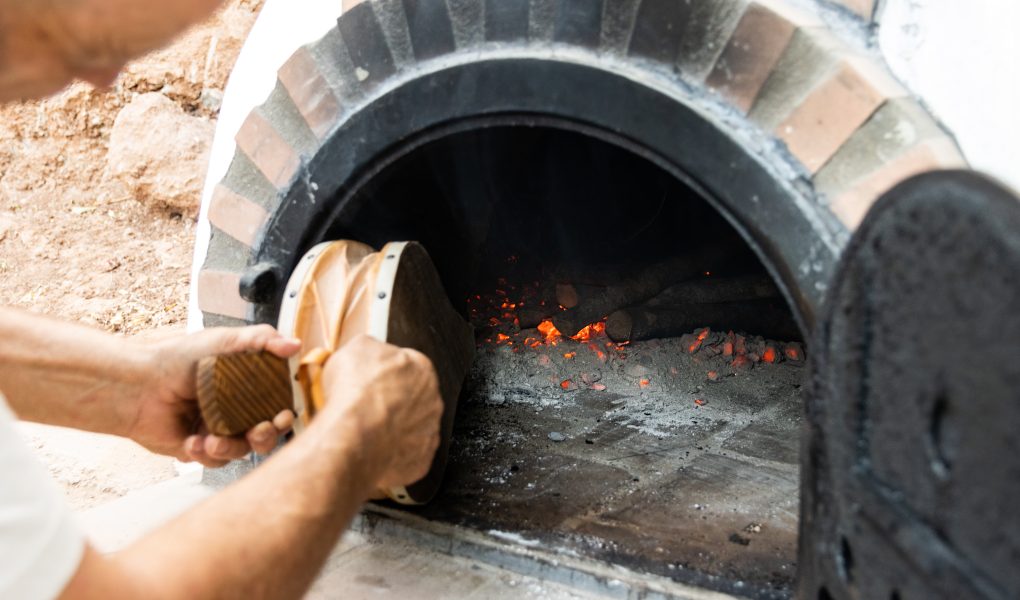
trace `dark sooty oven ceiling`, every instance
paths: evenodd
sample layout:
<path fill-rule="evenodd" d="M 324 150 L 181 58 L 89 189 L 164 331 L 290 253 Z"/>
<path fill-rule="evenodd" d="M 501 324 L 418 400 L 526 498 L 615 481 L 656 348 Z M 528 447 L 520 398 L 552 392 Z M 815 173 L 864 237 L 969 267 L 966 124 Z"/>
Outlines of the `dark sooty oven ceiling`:
<path fill-rule="evenodd" d="M 351 236 L 377 246 L 394 239 L 415 239 L 426 245 L 454 299 L 489 285 L 505 273 L 505 259 L 515 255 L 523 278 L 525 269 L 537 270 L 555 263 L 563 266 L 649 264 L 712 243 L 728 243 L 742 252 L 742 270 L 764 270 L 738 234 L 697 192 L 651 162 L 624 149 L 579 133 L 545 127 L 494 127 L 455 134 L 423 146 L 386 168 L 363 187 L 327 238 L 336 239 Z"/>

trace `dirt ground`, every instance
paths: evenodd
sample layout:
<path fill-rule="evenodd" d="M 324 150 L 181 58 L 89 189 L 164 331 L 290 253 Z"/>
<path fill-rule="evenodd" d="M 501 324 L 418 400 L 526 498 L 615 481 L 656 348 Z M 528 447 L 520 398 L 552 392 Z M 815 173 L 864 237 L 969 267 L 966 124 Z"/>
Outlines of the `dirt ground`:
<path fill-rule="evenodd" d="M 100 90 L 78 83 L 51 99 L 0 106 L 0 303 L 91 325 L 128 336 L 155 329 L 184 329 L 194 233 L 205 162 L 224 85 L 245 37 L 263 0 L 230 0 L 219 13 L 169 47 L 128 65 L 111 89 Z M 23 424 L 23 433 L 64 489 L 75 508 L 84 509 L 174 475 L 173 460 L 151 454 L 126 440 L 34 425 Z"/>

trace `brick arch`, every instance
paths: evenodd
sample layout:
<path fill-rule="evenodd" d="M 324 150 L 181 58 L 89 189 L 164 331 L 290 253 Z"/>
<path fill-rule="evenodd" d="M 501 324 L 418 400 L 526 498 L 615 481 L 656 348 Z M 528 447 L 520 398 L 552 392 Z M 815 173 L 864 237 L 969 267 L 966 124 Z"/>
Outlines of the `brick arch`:
<path fill-rule="evenodd" d="M 278 84 L 266 102 L 251 113 L 236 135 L 237 148 L 232 164 L 210 199 L 207 214 L 213 230 L 208 256 L 198 279 L 198 301 L 208 324 L 252 320 L 252 306 L 237 290 L 273 215 L 308 175 L 305 166 L 353 113 L 424 70 L 490 51 L 540 51 L 551 60 L 577 58 L 630 68 L 637 77 L 647 76 L 652 86 L 670 88 L 697 104 L 734 137 L 760 145 L 761 160 L 776 165 L 775 175 L 782 185 L 801 190 L 821 213 L 828 213 L 843 236 L 855 229 L 870 205 L 888 188 L 917 171 L 964 164 L 958 148 L 938 124 L 892 77 L 878 57 L 854 48 L 816 17 L 783 0 L 715 0 L 689 3 L 664 0 L 447 0 L 346 0 L 339 23 L 321 39 L 299 49 L 278 72 Z"/>

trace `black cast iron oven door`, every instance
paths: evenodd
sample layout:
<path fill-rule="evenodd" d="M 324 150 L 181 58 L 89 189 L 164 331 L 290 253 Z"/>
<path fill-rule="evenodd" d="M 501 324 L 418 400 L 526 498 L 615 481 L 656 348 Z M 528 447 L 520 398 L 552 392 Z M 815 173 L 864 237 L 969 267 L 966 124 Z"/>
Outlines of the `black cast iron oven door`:
<path fill-rule="evenodd" d="M 1020 201 L 1011 192 L 972 172 L 929 173 L 898 186 L 877 203 L 853 238 L 840 265 L 813 347 L 814 364 L 804 437 L 799 597 L 807 598 L 975 598 L 1000 599 L 1020 597 L 1020 433 L 1020 238 Z"/>

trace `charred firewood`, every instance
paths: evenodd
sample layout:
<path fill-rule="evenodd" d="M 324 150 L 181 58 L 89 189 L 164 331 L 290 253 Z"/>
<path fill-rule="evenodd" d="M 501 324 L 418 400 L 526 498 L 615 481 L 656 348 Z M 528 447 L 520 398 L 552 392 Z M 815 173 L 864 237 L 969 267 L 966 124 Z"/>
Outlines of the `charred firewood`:
<path fill-rule="evenodd" d="M 782 295 L 770 276 L 763 274 L 717 278 L 706 277 L 674 284 L 646 302 L 644 306 L 650 308 L 668 308 L 674 305 L 732 302 L 768 299 L 777 299 Z"/>
<path fill-rule="evenodd" d="M 577 288 L 573 284 L 567 283 L 558 283 L 555 287 L 556 299 L 559 305 L 568 309 L 576 307 L 579 303 L 580 300 Z"/>
<path fill-rule="evenodd" d="M 576 307 L 560 312 L 552 320 L 558 330 L 565 335 L 571 336 L 590 323 L 598 321 L 614 311 L 640 303 L 653 297 L 672 284 L 690 279 L 715 265 L 728 261 L 735 251 L 731 247 L 724 245 L 703 246 L 697 251 L 650 266 L 633 275 L 588 296 L 579 292 L 579 302 Z"/>
<path fill-rule="evenodd" d="M 521 329 L 529 329 L 537 327 L 543 321 L 550 318 L 557 311 L 557 307 L 551 303 L 544 305 L 536 305 L 523 307 L 517 310 L 516 314 Z"/>
<path fill-rule="evenodd" d="M 592 301 L 592 299 L 598 298 L 605 294 L 607 287 L 613 286 L 585 284 L 556 284 L 556 299 L 559 306 L 568 309 L 572 309 L 584 303 Z"/>
<path fill-rule="evenodd" d="M 657 338 L 678 336 L 700 327 L 709 327 L 715 330 L 737 330 L 783 340 L 796 340 L 801 338 L 801 334 L 788 308 L 779 300 L 756 300 L 758 301 L 693 304 L 677 304 L 667 308 L 636 307 L 613 312 L 606 321 L 606 334 L 615 342 L 638 341 Z"/>

